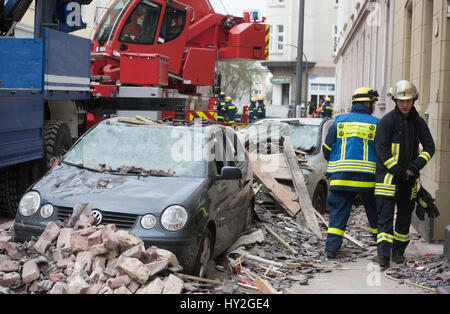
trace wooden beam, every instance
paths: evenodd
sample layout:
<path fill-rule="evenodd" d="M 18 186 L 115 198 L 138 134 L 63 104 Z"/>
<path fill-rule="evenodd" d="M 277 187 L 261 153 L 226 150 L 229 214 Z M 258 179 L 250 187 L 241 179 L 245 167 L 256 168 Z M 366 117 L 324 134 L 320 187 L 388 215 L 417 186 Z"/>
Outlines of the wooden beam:
<path fill-rule="evenodd" d="M 260 163 L 254 158 L 250 158 L 255 177 L 267 188 L 269 194 L 293 217 L 300 211 L 300 205 L 292 200 L 289 194 L 270 174 L 263 171 L 261 169 Z"/>
<path fill-rule="evenodd" d="M 292 177 L 295 189 L 297 193 L 301 210 L 305 219 L 308 228 L 320 239 L 322 239 L 322 236 L 319 224 L 317 218 L 315 214 L 315 210 L 312 204 L 311 199 L 308 192 L 304 178 L 299 165 L 297 159 L 290 137 L 289 136 L 284 138 L 284 152 Z"/>

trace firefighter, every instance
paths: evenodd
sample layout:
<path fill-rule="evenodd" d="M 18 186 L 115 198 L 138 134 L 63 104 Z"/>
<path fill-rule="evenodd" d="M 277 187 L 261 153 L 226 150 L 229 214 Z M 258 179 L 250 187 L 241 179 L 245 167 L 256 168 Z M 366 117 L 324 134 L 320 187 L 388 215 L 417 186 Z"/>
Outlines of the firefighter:
<path fill-rule="evenodd" d="M 225 105 L 222 109 L 223 111 L 227 116 L 227 120 L 226 122 L 231 124 L 236 122 L 235 120 L 235 116 L 238 111 L 237 107 L 236 106 L 232 104 L 232 98 L 230 97 L 226 97 L 226 101 Z"/>
<path fill-rule="evenodd" d="M 256 120 L 257 110 L 257 99 L 256 97 L 252 97 L 251 99 L 251 103 L 249 109 L 249 121 L 250 123 Z"/>
<path fill-rule="evenodd" d="M 313 102 L 310 102 L 308 108 L 308 118 L 313 118 L 317 109 L 317 105 Z"/>
<path fill-rule="evenodd" d="M 220 96 L 218 101 L 217 110 L 217 121 L 218 123 L 222 123 L 225 121 L 224 118 L 224 113 L 223 109 L 226 103 L 225 97 L 225 93 L 221 91 Z"/>
<path fill-rule="evenodd" d="M 265 119 L 266 117 L 266 106 L 264 102 L 264 98 L 265 97 L 262 96 L 258 97 L 257 117 L 257 119 Z"/>
<path fill-rule="evenodd" d="M 374 195 L 376 164 L 375 136 L 379 119 L 372 116 L 374 103 L 379 94 L 375 90 L 368 88 L 361 88 L 355 91 L 352 102 L 352 109 L 351 113 L 339 116 L 329 131 L 322 150 L 325 158 L 328 162 L 327 174 L 330 178 L 330 193 L 327 201 L 330 206 L 330 220 L 325 250 L 327 257 L 334 258 L 341 247 L 346 227 L 355 198 L 360 192 L 364 204 L 374 240 L 376 239 L 377 229 L 377 223 L 376 200 Z"/>
<path fill-rule="evenodd" d="M 320 116 L 323 118 L 329 118 L 331 119 L 334 113 L 334 110 L 332 106 L 331 105 L 331 99 L 330 97 L 326 97 L 324 101 L 323 105 L 320 112 Z"/>
<path fill-rule="evenodd" d="M 397 83 L 392 93 L 392 99 L 396 104 L 396 108 L 385 116 L 380 122 L 376 134 L 377 163 L 376 184 L 375 193 L 377 200 L 378 221 L 377 256 L 372 260 L 383 268 L 389 267 L 391 261 L 398 264 L 405 262 L 404 253 L 410 241 L 410 227 L 412 214 L 417 196 L 417 187 L 421 169 L 430 161 L 435 152 L 435 143 L 426 122 L 419 115 L 414 105 L 419 96 L 417 88 L 411 82 L 403 80 Z M 394 209 L 397 204 L 396 222 L 394 227 Z M 420 143 L 423 148 L 421 152 L 419 148 Z"/>

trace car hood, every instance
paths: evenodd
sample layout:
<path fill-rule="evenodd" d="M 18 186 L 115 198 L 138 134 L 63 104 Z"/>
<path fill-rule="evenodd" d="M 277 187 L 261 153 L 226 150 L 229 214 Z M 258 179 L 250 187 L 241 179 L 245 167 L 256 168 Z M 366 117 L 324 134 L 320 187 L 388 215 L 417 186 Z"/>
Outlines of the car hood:
<path fill-rule="evenodd" d="M 47 202 L 56 206 L 71 207 L 78 203 L 89 203 L 92 208 L 109 211 L 142 214 L 153 213 L 157 215 L 168 206 L 176 204 L 186 206 L 208 180 L 204 178 L 158 177 L 145 177 L 115 175 L 95 172 L 66 165 L 55 166 L 55 168 L 34 185 L 32 189 L 38 191 L 41 195 L 43 202 Z"/>

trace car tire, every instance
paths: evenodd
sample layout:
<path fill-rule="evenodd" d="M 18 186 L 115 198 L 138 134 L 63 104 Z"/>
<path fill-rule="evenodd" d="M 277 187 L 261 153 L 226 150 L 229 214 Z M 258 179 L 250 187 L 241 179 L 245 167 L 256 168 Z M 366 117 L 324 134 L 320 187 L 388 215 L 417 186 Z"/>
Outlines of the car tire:
<path fill-rule="evenodd" d="M 211 259 L 212 245 L 212 236 L 211 232 L 209 228 L 206 228 L 202 238 L 199 250 L 194 269 L 194 275 L 200 277 L 204 278 L 206 276 L 208 264 Z"/>
<path fill-rule="evenodd" d="M 318 184 L 314 193 L 312 203 L 314 208 L 321 214 L 325 214 L 327 210 L 327 194 L 326 190 L 322 184 Z"/>
<path fill-rule="evenodd" d="M 68 151 L 72 145 L 72 138 L 69 127 L 66 123 L 59 121 L 46 121 L 45 126 L 44 146 L 45 150 L 45 163 L 48 170 L 51 167 L 55 161 L 64 151 Z"/>

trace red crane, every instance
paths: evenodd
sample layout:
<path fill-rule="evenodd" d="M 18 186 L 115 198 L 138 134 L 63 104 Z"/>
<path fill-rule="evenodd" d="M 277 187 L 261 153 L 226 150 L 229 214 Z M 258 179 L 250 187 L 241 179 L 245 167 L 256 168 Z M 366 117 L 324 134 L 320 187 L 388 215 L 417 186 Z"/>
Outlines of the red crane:
<path fill-rule="evenodd" d="M 91 92 L 101 106 L 106 107 L 135 110 L 146 109 L 173 110 L 175 106 L 185 106 L 186 98 L 182 95 L 196 95 L 198 86 L 216 86 L 215 93 L 220 87 L 220 82 L 217 78 L 216 69 L 216 62 L 226 60 L 264 60 L 268 59 L 269 26 L 264 24 L 265 18 L 261 20 L 251 18 L 250 13 L 245 13 L 243 17 L 235 17 L 216 13 L 208 0 L 116 0 L 107 11 L 97 29 L 92 41 L 91 50 L 92 61 L 91 68 L 93 82 Z"/>

